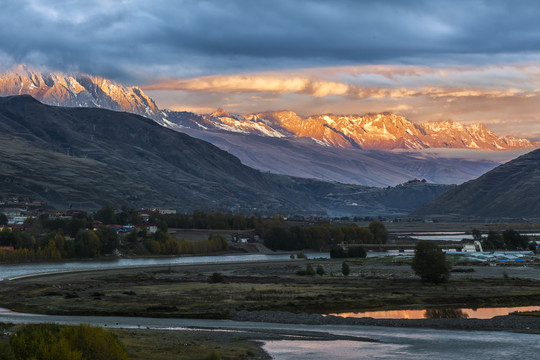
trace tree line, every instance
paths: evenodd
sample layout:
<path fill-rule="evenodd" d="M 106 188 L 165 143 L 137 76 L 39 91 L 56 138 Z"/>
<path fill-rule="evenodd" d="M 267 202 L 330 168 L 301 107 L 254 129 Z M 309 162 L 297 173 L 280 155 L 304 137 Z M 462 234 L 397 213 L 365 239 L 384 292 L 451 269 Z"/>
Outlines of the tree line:
<path fill-rule="evenodd" d="M 148 222 L 157 225 L 158 231 L 152 234 L 142 228 L 120 235 L 107 225 L 145 224 L 140 214 L 135 209 L 124 207 L 117 209 L 112 206 L 104 206 L 92 215 L 84 212 L 78 213 L 70 218 L 49 217 L 45 215 L 27 220 L 23 231 L 13 231 L 6 229 L 0 232 L 0 246 L 14 247 L 13 251 L 0 251 L 0 261 L 14 261 L 82 258 L 95 258 L 113 253 L 117 249 L 137 255 L 153 254 L 170 255 L 193 254 L 202 254 L 228 250 L 227 239 L 219 236 L 214 236 L 205 241 L 192 242 L 185 239 L 177 240 L 168 233 L 168 228 L 236 230 L 251 229 L 265 241 L 266 246 L 275 250 L 299 250 L 303 249 L 326 250 L 334 244 L 352 244 L 385 243 L 389 234 L 381 221 L 372 221 L 367 228 L 354 225 L 334 225 L 328 224 L 303 226 L 303 225 L 290 226 L 280 215 L 266 220 L 252 215 L 248 216 L 228 213 L 195 211 L 190 214 L 161 214 L 157 211 L 150 212 Z M 95 220 L 101 221 L 102 226 L 94 228 Z"/>
<path fill-rule="evenodd" d="M 330 248 L 334 245 L 343 244 L 385 244 L 389 235 L 383 223 L 379 221 L 372 221 L 367 228 L 354 225 L 343 225 L 339 226 L 329 224 L 309 226 L 293 226 L 288 228 L 282 223 L 268 223 L 263 233 L 264 245 L 273 250 L 284 250 L 289 251 L 306 249 L 321 250 Z"/>
<path fill-rule="evenodd" d="M 512 229 L 508 229 L 502 232 L 503 233 L 490 230 L 485 238 L 482 236 L 479 230 L 472 230 L 473 239 L 481 241 L 482 247 L 485 250 L 526 250 L 530 248 L 531 243 L 527 235 L 522 235 L 518 232 Z"/>
<path fill-rule="evenodd" d="M 138 255 L 152 254 L 170 255 L 193 254 L 203 254 L 228 250 L 227 239 L 219 236 L 212 236 L 206 241 L 191 242 L 185 239 L 177 240 L 168 233 L 168 224 L 178 224 L 178 220 L 184 217 L 191 220 L 206 219 L 204 226 L 215 225 L 221 226 L 222 222 L 214 219 L 224 219 L 232 226 L 247 226 L 246 216 L 241 218 L 246 222 L 241 222 L 238 216 L 229 214 L 225 216 L 213 213 L 207 214 L 196 212 L 191 215 L 162 215 L 157 212 L 152 212 L 149 221 L 157 224 L 157 232 L 151 233 L 141 228 L 126 234 L 119 235 L 113 228 L 105 226 L 115 224 L 121 225 L 134 224 L 145 224 L 136 210 L 124 207 L 119 211 L 111 206 L 104 206 L 93 215 L 86 213 L 79 213 L 69 218 L 50 217 L 46 215 L 38 218 L 29 218 L 25 223 L 23 231 L 12 231 L 6 227 L 0 233 L 0 246 L 7 247 L 14 247 L 12 251 L 0 250 L 0 261 L 50 260 L 76 258 L 94 258 L 110 254 L 119 249 Z M 103 226 L 94 228 L 94 219 L 102 222 Z"/>

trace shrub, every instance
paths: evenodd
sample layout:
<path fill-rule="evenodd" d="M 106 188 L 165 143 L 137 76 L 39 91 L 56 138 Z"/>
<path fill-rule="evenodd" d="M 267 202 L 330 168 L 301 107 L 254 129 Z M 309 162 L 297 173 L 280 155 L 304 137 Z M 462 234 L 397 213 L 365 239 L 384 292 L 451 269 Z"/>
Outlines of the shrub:
<path fill-rule="evenodd" d="M 208 360 L 220 360 L 222 359 L 221 355 L 214 350 L 212 350 L 212 352 L 203 359 Z"/>
<path fill-rule="evenodd" d="M 320 265 L 318 265 L 316 271 L 317 274 L 321 276 L 325 274 L 325 272 L 324 268 Z"/>
<path fill-rule="evenodd" d="M 0 343 L 0 359 L 7 360 L 16 360 L 15 356 L 9 344 L 6 344 Z"/>
<path fill-rule="evenodd" d="M 16 359 L 70 360 L 77 359 L 110 360 L 123 360 L 128 358 L 124 348 L 116 339 L 112 334 L 105 332 L 102 328 L 87 325 L 71 326 L 60 326 L 56 324 L 30 324 L 22 327 L 10 340 L 10 347 Z M 4 350 L 9 356 L 9 351 Z"/>
<path fill-rule="evenodd" d="M 344 261 L 342 264 L 342 272 L 344 276 L 348 276 L 350 273 L 350 268 L 348 264 Z"/>
<path fill-rule="evenodd" d="M 215 272 L 209 277 L 208 282 L 211 283 L 219 283 L 224 282 L 224 278 L 222 274 Z"/>
<path fill-rule="evenodd" d="M 348 257 L 355 258 L 364 258 L 368 255 L 367 254 L 364 248 L 356 246 L 357 247 L 350 247 L 348 250 Z"/>
<path fill-rule="evenodd" d="M 315 272 L 312 267 L 311 264 L 307 264 L 306 267 L 306 275 L 310 275 L 309 276 L 315 275 Z"/>
<path fill-rule="evenodd" d="M 365 258 L 367 254 L 365 249 L 363 247 L 357 246 L 351 246 L 346 250 L 345 250 L 340 246 L 335 246 L 331 248 L 330 255 L 331 258 Z"/>
<path fill-rule="evenodd" d="M 420 241 L 415 248 L 415 254 L 411 266 L 416 275 L 420 276 L 423 282 L 439 283 L 447 281 L 450 275 L 451 266 L 446 262 L 445 253 L 434 243 L 427 241 Z"/>

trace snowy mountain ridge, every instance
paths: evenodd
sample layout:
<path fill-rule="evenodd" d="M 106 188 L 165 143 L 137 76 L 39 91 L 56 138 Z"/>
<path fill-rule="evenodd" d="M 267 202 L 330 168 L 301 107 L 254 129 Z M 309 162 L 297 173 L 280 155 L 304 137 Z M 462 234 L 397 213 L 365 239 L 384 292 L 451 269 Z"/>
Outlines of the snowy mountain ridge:
<path fill-rule="evenodd" d="M 234 132 L 253 135 L 276 137 L 308 137 L 323 145 L 341 148 L 355 148 L 385 150 L 401 149 L 458 148 L 489 150 L 506 150 L 535 147 L 529 140 L 505 136 L 499 136 L 480 124 L 464 125 L 454 121 L 442 121 L 422 123 L 414 123 L 402 116 L 389 113 L 358 115 L 316 115 L 303 118 L 291 111 L 281 111 L 250 114 L 245 116 L 232 115 L 221 109 L 211 114 L 191 117 L 190 122 L 176 121 L 176 125 L 187 127 L 195 126 L 209 130 Z M 174 112 L 167 111 L 167 120 L 174 118 Z M 189 116 L 184 112 L 183 119 Z"/>
<path fill-rule="evenodd" d="M 0 75 L 0 96 L 21 95 L 30 95 L 43 103 L 51 105 L 73 107 L 94 107 L 133 113 L 154 119 L 160 116 L 158 107 L 153 100 L 149 97 L 138 87 L 127 87 L 107 79 L 83 74 L 68 75 L 59 73 L 43 73 L 20 65 L 14 70 L 6 72 Z"/>

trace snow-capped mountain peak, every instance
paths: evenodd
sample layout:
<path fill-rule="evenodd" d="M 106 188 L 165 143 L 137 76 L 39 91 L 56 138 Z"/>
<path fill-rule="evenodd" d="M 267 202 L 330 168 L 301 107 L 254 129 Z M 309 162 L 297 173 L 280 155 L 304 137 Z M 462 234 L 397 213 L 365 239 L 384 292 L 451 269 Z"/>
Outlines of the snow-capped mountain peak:
<path fill-rule="evenodd" d="M 210 129 L 271 137 L 310 138 L 322 145 L 341 148 L 357 148 L 387 150 L 398 149 L 453 148 L 462 148 L 492 150 L 514 149 L 534 146 L 529 140 L 510 137 L 500 137 L 481 124 L 466 125 L 448 120 L 424 123 L 414 123 L 402 116 L 390 113 L 358 115 L 335 115 L 331 114 L 315 115 L 303 118 L 291 111 L 276 111 L 250 114 L 245 116 L 232 115 L 220 109 L 212 114 L 200 116 L 197 123 L 204 122 Z"/>
<path fill-rule="evenodd" d="M 138 87 L 127 87 L 105 78 L 82 74 L 71 75 L 42 72 L 21 65 L 13 70 L 0 75 L 0 96 L 28 94 L 46 104 L 75 107 L 98 107 L 119 111 L 126 111 L 151 118 L 162 125 L 176 130 L 190 128 L 199 130 L 238 133 L 278 138 L 310 138 L 320 145 L 339 148 L 355 148 L 389 150 L 394 149 L 455 148 L 501 150 L 535 147 L 529 140 L 497 135 L 482 125 L 465 125 L 450 120 L 422 123 L 414 123 L 402 116 L 390 113 L 382 113 L 359 115 L 338 115 L 330 114 L 314 115 L 303 118 L 294 112 L 286 110 L 261 112 L 245 115 L 232 114 L 222 109 L 206 115 L 199 115 L 187 112 L 160 111 L 154 101 Z"/>
<path fill-rule="evenodd" d="M 12 70 L 0 75 L 0 96 L 29 94 L 45 104 L 73 107 L 99 107 L 119 111 L 124 111 L 134 113 L 155 119 L 160 117 L 159 109 L 153 100 L 136 87 L 127 87 L 107 79 L 83 74 L 65 75 L 67 74 L 42 72 L 21 65 Z"/>

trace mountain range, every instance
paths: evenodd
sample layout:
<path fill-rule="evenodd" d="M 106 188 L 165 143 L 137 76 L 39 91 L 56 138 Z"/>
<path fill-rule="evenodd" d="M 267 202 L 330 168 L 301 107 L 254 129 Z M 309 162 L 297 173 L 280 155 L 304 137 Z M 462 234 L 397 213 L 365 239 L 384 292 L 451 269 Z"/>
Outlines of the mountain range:
<path fill-rule="evenodd" d="M 381 188 L 352 185 L 264 173 L 243 165 L 239 159 L 209 143 L 166 128 L 147 118 L 133 114 L 94 108 L 57 107 L 43 104 L 29 95 L 0 97 L 0 158 L 1 163 L 0 182 L 0 198 L 23 197 L 44 201 L 57 208 L 65 208 L 70 204 L 77 209 L 94 210 L 106 204 L 140 207 L 172 207 L 184 212 L 199 209 L 211 209 L 260 213 L 288 212 L 295 213 L 304 212 L 321 214 L 370 216 L 379 215 L 403 215 L 443 193 L 449 186 L 413 181 L 394 187 Z"/>
<path fill-rule="evenodd" d="M 138 114 L 152 119 L 163 126 L 209 142 L 238 157 L 242 163 L 259 170 L 279 174 L 370 186 L 394 186 L 416 178 L 442 184 L 459 184 L 478 177 L 502 163 L 535 147 L 528 139 L 498 136 L 482 125 L 462 125 L 456 122 L 446 121 L 418 124 L 398 115 L 386 113 L 357 116 L 318 115 L 303 118 L 291 111 L 266 112 L 240 116 L 219 110 L 211 114 L 199 114 L 159 109 L 153 100 L 137 87 L 127 87 L 103 78 L 80 74 L 44 73 L 21 66 L 0 76 L 0 96 L 28 94 L 47 104 L 74 107 L 95 107 Z M 431 151 L 435 148 L 445 148 L 445 151 Z"/>
<path fill-rule="evenodd" d="M 298 138 L 310 138 L 322 145 L 330 147 L 387 150 L 398 149 L 455 148 L 490 150 L 507 150 L 534 146 L 529 140 L 497 135 L 482 125 L 470 125 L 466 126 L 454 121 L 443 121 L 423 123 L 413 123 L 402 116 L 389 113 L 346 116 L 338 115 L 319 115 L 303 118 L 291 111 L 265 112 L 243 116 L 230 114 L 220 109 L 214 113 L 200 116 L 187 113 L 180 117 L 169 111 L 163 111 L 165 126 L 171 123 L 184 127 L 208 130 L 215 130 L 279 138 L 291 137 Z"/>

